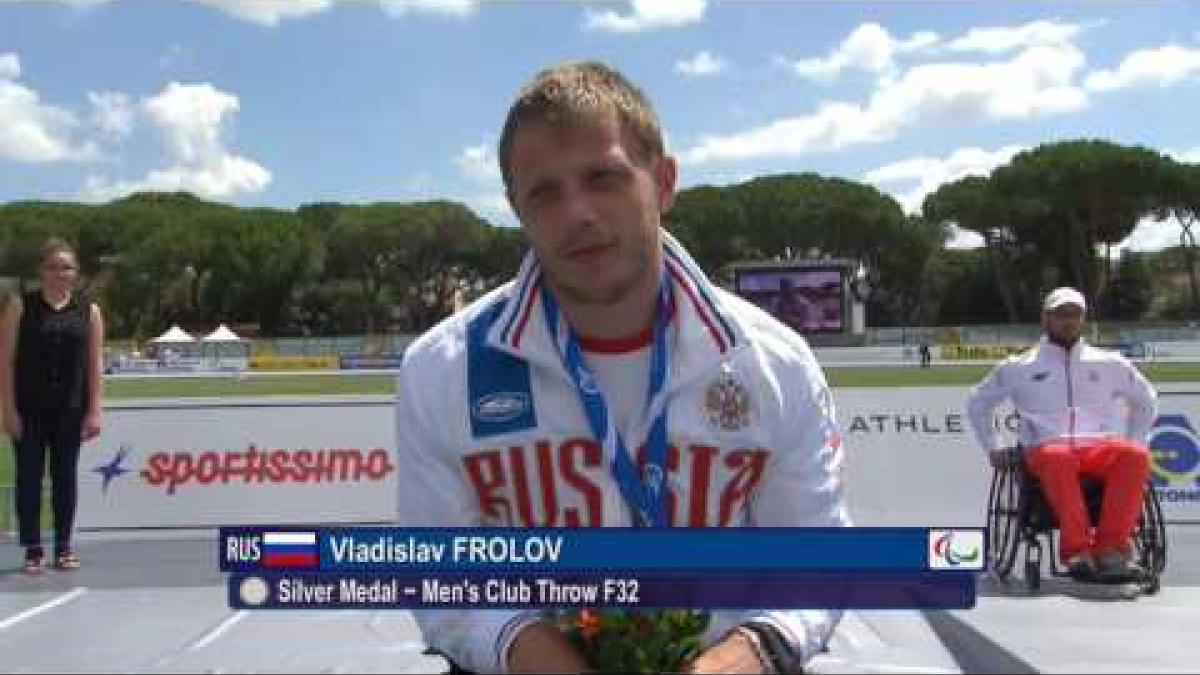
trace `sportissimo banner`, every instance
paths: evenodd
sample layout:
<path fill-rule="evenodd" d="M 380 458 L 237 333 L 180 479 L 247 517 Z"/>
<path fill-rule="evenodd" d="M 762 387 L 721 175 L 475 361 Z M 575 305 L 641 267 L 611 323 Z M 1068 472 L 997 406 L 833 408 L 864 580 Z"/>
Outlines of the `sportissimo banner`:
<path fill-rule="evenodd" d="M 265 523 L 353 523 L 394 521 L 397 502 L 393 404 L 386 396 L 370 401 L 271 401 L 164 403 L 110 406 L 106 411 L 106 427 L 100 439 L 84 445 L 79 464 L 80 494 L 78 525 L 83 528 L 196 526 Z"/>

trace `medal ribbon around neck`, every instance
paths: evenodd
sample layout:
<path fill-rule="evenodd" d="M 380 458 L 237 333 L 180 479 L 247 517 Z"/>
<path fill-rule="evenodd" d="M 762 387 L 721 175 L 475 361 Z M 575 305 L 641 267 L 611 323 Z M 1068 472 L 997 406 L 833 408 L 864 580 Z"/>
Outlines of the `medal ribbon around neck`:
<path fill-rule="evenodd" d="M 603 449 L 605 457 L 609 458 L 611 471 L 632 514 L 635 525 L 641 527 L 667 527 L 666 504 L 667 405 L 665 399 L 665 383 L 669 358 L 667 330 L 672 312 L 673 292 L 667 275 L 663 273 L 656 304 L 645 414 L 653 419 L 646 440 L 646 462 L 640 475 L 626 444 L 617 430 L 594 373 L 586 363 L 578 336 L 562 317 L 557 301 L 544 282 L 542 290 L 545 318 L 563 363 L 577 390 L 592 433 Z"/>

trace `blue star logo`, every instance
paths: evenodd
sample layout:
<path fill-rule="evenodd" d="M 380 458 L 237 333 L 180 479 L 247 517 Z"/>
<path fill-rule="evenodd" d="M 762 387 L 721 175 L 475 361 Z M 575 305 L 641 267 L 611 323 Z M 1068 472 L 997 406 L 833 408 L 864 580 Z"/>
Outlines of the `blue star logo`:
<path fill-rule="evenodd" d="M 132 470 L 120 466 L 131 451 L 130 446 L 122 444 L 113 458 L 109 463 L 98 466 L 92 469 L 92 471 L 100 474 L 103 480 L 102 487 L 102 493 L 106 494 L 110 483 L 114 479 L 126 473 L 128 473 Z"/>

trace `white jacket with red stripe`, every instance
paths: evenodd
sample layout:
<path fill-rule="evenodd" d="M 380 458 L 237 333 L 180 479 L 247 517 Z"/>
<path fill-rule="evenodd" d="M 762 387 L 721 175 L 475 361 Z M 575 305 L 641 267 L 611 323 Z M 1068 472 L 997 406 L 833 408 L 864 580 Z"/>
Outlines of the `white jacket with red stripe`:
<path fill-rule="evenodd" d="M 1020 418 L 1019 443 L 1027 449 L 1052 440 L 1118 435 L 1144 444 L 1154 420 L 1156 392 L 1143 375 L 1122 354 L 1090 346 L 1081 338 L 1069 351 L 1043 337 L 1032 349 L 999 363 L 972 392 L 967 403 L 968 415 L 979 444 L 986 451 L 1000 448 L 993 417 L 996 405 L 1010 398 Z"/>
<path fill-rule="evenodd" d="M 630 515 L 599 444 L 592 436 L 574 384 L 562 364 L 544 320 L 537 262 L 527 255 L 517 278 L 436 326 L 409 347 L 399 376 L 397 404 L 401 526 L 630 527 Z M 671 346 L 668 379 L 668 512 L 674 526 L 841 526 L 850 524 L 841 491 L 842 452 L 830 393 L 823 375 L 804 339 L 753 305 L 710 284 L 685 251 L 664 231 L 664 261 L 674 285 L 677 310 L 668 334 Z M 468 670 L 504 672 L 512 639 L 518 630 L 537 618 L 537 613 L 500 610 L 430 610 L 415 612 L 427 643 Z M 717 611 L 706 637 L 711 644 L 739 622 L 754 619 L 773 624 L 792 648 L 797 665 L 821 649 L 841 616 L 838 612 L 811 610 Z M 642 418 L 622 433 L 632 447 L 645 439 L 649 421 Z"/>

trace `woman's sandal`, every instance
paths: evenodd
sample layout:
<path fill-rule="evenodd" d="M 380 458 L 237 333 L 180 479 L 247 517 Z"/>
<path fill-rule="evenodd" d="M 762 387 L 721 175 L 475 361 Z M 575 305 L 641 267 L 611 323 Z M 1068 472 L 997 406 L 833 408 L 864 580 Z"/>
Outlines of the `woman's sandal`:
<path fill-rule="evenodd" d="M 59 569 L 78 569 L 80 566 L 80 559 L 71 551 L 65 551 L 57 554 L 56 559 L 56 567 Z"/>

